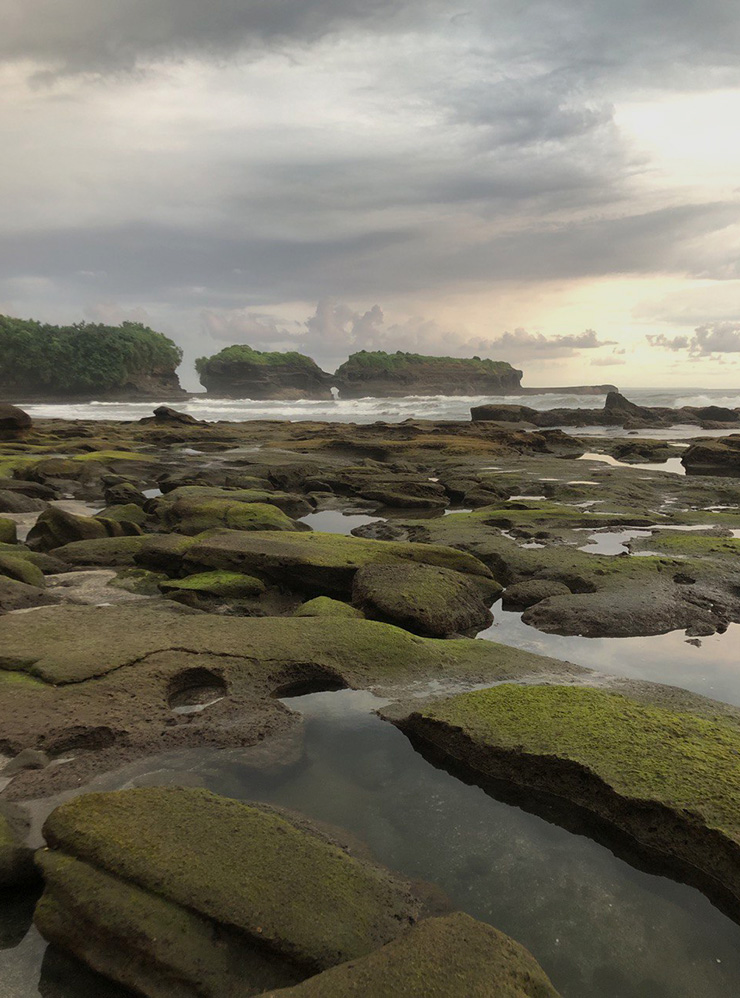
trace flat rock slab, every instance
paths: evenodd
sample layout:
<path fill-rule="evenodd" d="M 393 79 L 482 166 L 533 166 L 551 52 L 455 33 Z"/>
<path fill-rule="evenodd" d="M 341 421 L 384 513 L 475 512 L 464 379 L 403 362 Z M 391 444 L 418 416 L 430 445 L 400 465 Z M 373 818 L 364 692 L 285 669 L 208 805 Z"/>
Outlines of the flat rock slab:
<path fill-rule="evenodd" d="M 40 749 L 53 758 L 75 756 L 71 761 L 36 772 L 19 773 L 3 793 L 14 798 L 47 796 L 136 757 L 173 748 L 251 745 L 300 721 L 275 696 L 297 687 L 323 689 L 347 686 L 394 691 L 428 680 L 467 685 L 535 676 L 568 678 L 588 674 L 583 668 L 486 641 L 426 639 L 381 622 L 332 616 L 252 618 L 193 613 L 175 604 L 157 603 L 100 607 L 68 605 L 0 618 L 0 713 L 7 752 Z M 173 712 L 186 692 L 204 696 L 184 702 L 209 703 L 206 709 L 184 715 Z"/>
<path fill-rule="evenodd" d="M 436 701 L 395 720 L 399 727 L 416 739 L 428 743 L 469 770 L 555 795 L 591 812 L 673 866 L 682 877 L 696 883 L 734 912 L 740 911 L 740 713 L 718 704 L 674 690 L 683 706 L 667 707 L 671 688 L 636 683 L 634 698 L 617 692 L 574 686 L 503 685 Z"/>
<path fill-rule="evenodd" d="M 265 956 L 285 965 L 282 981 L 301 978 L 376 950 L 415 922 L 425 907 L 408 882 L 350 853 L 302 819 L 248 805 L 201 790 L 176 788 L 140 788 L 112 793 L 84 795 L 59 807 L 46 821 L 43 832 L 50 848 L 39 853 L 39 863 L 47 879 L 47 891 L 36 912 L 36 924 L 52 943 L 69 948 L 99 970 L 148 995 L 162 995 L 157 960 L 163 959 L 173 977 L 181 974 L 194 992 L 202 976 L 189 955 L 190 941 L 182 929 L 194 929 L 194 945 L 203 943 L 202 922 L 210 925 L 212 958 L 206 950 L 201 954 L 212 985 L 217 985 L 223 955 L 211 940 L 222 932 L 231 950 L 242 946 L 244 963 L 256 947 L 263 955 L 258 968 L 264 985 Z M 88 928 L 86 944 L 79 938 L 76 926 L 60 913 L 67 903 Z M 109 962 L 108 952 L 119 947 L 128 959 Z M 231 984 L 226 993 L 247 994 L 256 992 L 234 990 Z"/>
<path fill-rule="evenodd" d="M 365 958 L 333 968 L 294 987 L 268 993 L 264 998 L 557 998 L 557 992 L 530 953 L 503 933 L 461 912 L 444 917 L 425 920 L 400 937 Z"/>

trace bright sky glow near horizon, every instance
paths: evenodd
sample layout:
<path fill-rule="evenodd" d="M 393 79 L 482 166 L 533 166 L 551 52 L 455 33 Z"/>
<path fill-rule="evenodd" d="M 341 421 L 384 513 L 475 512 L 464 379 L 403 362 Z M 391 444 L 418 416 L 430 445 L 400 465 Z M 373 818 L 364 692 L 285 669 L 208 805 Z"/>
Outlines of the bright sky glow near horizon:
<path fill-rule="evenodd" d="M 624 0 L 475 0 L 462 4 L 423 0 L 213 0 L 0 0 L 0 134 L 0 312 L 53 322 L 142 320 L 177 339 L 191 359 L 240 341 L 261 349 L 303 349 L 328 369 L 361 348 L 493 356 L 524 368 L 526 385 L 596 383 L 737 388 L 740 375 L 740 9 L 728 0 Z"/>

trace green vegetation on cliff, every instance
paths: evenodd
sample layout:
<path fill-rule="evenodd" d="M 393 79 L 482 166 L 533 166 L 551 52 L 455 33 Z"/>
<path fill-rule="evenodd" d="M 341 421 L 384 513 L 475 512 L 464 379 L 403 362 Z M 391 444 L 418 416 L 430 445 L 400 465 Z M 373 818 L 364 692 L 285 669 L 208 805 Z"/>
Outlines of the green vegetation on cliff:
<path fill-rule="evenodd" d="M 515 377 L 517 384 L 522 372 L 517 371 L 507 362 L 476 357 L 470 358 L 458 358 L 446 356 L 429 356 L 399 351 L 392 354 L 381 351 L 367 351 L 363 350 L 351 355 L 346 362 L 338 368 L 336 374 L 338 378 L 356 379 L 387 378 L 400 377 L 411 372 L 418 374 L 421 369 L 433 368 L 452 368 L 466 374 L 489 375 L 507 379 Z"/>
<path fill-rule="evenodd" d="M 0 384 L 3 388 L 19 391 L 35 392 L 44 391 L 68 393 L 111 390 L 123 387 L 138 377 L 162 374 L 172 375 L 182 359 L 182 352 L 172 340 L 140 323 L 125 322 L 119 327 L 84 322 L 67 326 L 57 326 L 0 315 Z"/>
<path fill-rule="evenodd" d="M 256 350 L 245 344 L 237 344 L 222 349 L 219 353 L 209 357 L 198 358 L 194 364 L 199 375 L 224 373 L 230 368 L 242 365 L 255 365 L 269 367 L 288 365 L 312 369 L 317 366 L 311 358 L 296 351 L 278 352 L 265 352 Z"/>

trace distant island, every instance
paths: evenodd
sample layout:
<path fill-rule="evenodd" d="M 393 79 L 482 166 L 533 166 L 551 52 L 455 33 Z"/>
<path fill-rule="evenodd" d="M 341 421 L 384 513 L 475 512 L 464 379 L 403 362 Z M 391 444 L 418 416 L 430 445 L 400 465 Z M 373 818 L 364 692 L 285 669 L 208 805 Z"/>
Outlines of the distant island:
<path fill-rule="evenodd" d="M 297 352 L 264 352 L 256 350 L 247 345 L 234 345 L 225 348 L 215 355 L 197 359 L 195 366 L 201 382 L 209 394 L 216 397 L 262 400 L 275 399 L 331 399 L 332 395 L 330 390 L 334 383 L 333 377 L 325 372 L 309 357 Z"/>
<path fill-rule="evenodd" d="M 201 382 L 211 395 L 224 397 L 262 399 L 310 399 L 327 400 L 332 397 L 332 389 L 338 389 L 341 398 L 396 397 L 411 395 L 464 395 L 499 394 L 519 391 L 522 373 L 506 362 L 477 358 L 461 358 L 430 356 L 404 352 L 362 351 L 353 354 L 332 374 L 325 372 L 309 357 L 296 352 L 261 352 L 245 345 L 226 347 L 214 356 L 201 358 L 195 363 Z"/>
<path fill-rule="evenodd" d="M 68 326 L 58 326 L 0 315 L 0 396 L 17 401 L 61 401 L 85 399 L 111 399 L 121 401 L 180 398 L 186 394 L 180 385 L 176 370 L 182 359 L 182 351 L 171 339 L 139 323 L 126 322 L 117 327 L 85 322 Z"/>
<path fill-rule="evenodd" d="M 544 388 L 521 388 L 523 373 L 507 362 L 477 357 L 463 358 L 424 355 L 406 352 L 362 351 L 354 353 L 332 375 L 324 371 L 309 356 L 296 352 L 261 352 L 247 345 L 233 345 L 225 348 L 215 355 L 197 359 L 196 369 L 209 395 L 237 399 L 330 400 L 334 388 L 341 398 L 424 396 L 444 395 L 465 396 L 488 396 L 550 393 L 601 394 L 617 390 L 613 385 L 596 385 Z"/>

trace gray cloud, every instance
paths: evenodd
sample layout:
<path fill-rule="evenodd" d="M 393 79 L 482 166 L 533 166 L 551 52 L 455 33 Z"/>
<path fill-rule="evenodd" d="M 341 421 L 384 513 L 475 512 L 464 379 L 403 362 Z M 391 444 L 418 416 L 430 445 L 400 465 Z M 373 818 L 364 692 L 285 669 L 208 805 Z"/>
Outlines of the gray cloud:
<path fill-rule="evenodd" d="M 735 322 L 719 322 L 704 325 L 696 328 L 692 336 L 682 335 L 671 337 L 664 334 L 648 335 L 647 339 L 653 347 L 659 347 L 673 351 L 687 351 L 690 356 L 697 357 L 710 357 L 730 353 L 740 353 L 740 321 Z"/>

